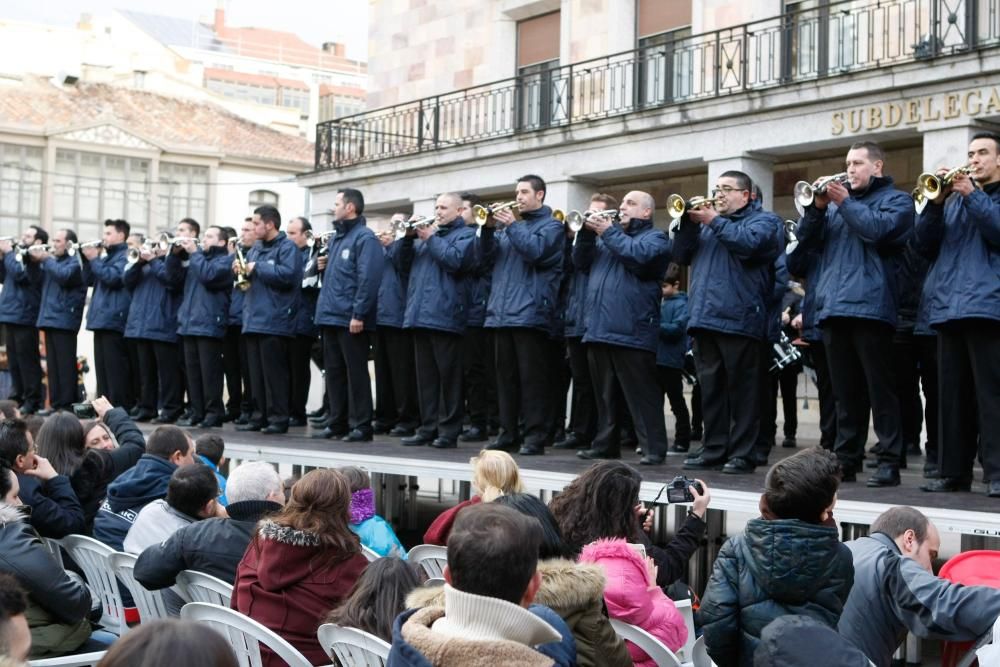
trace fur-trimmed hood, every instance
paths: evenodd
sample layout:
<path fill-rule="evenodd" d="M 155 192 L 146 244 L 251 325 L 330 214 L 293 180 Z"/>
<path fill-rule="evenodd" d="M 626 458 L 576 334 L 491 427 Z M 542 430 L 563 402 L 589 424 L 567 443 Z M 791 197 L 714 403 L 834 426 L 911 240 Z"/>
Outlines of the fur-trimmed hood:
<path fill-rule="evenodd" d="M 269 519 L 264 519 L 259 524 L 256 536 L 249 548 L 255 552 L 257 563 L 257 575 L 260 585 L 268 591 L 281 591 L 309 580 L 322 579 L 338 570 L 337 561 L 331 562 L 326 558 L 328 547 L 321 546 L 318 536 L 312 533 L 284 526 Z M 349 561 L 352 557 L 345 554 L 342 563 Z M 355 557 L 362 558 L 359 547 Z"/>
<path fill-rule="evenodd" d="M 302 547 L 318 547 L 320 543 L 318 536 L 312 533 L 279 524 L 270 519 L 266 519 L 260 522 L 258 529 L 258 533 L 261 538 L 293 546 Z"/>
<path fill-rule="evenodd" d="M 10 523 L 18 522 L 24 520 L 25 516 L 16 508 L 18 507 L 5 503 L 0 503 L 0 527 Z"/>

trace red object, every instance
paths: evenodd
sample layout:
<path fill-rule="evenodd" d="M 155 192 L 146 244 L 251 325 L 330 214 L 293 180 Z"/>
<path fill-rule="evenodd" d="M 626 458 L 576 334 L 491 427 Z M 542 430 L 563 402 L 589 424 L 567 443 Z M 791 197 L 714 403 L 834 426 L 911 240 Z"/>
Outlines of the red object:
<path fill-rule="evenodd" d="M 939 577 L 955 583 L 970 586 L 986 586 L 1000 589 L 1000 551 L 974 550 L 962 553 L 950 559 L 940 570 Z M 954 642 L 944 641 L 942 648 L 942 667 L 954 667 L 972 646 L 973 642 Z"/>
<path fill-rule="evenodd" d="M 436 545 L 445 546 L 458 512 L 465 507 L 476 504 L 481 502 L 481 498 L 477 495 L 471 498 L 467 501 L 463 501 L 454 507 L 443 512 L 433 521 L 424 534 L 424 543 Z"/>

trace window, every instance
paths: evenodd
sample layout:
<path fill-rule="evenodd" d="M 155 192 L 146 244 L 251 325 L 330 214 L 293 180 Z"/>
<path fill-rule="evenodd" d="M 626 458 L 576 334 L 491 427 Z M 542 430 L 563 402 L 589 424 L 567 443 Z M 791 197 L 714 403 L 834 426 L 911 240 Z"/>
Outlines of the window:
<path fill-rule="evenodd" d="M 0 143 L 0 236 L 19 235 L 22 230 L 33 224 L 39 224 L 41 209 L 41 192 L 43 157 L 43 148 Z"/>
<path fill-rule="evenodd" d="M 517 81 L 516 102 L 518 109 L 518 129 L 535 129 L 549 126 L 559 115 L 559 106 L 570 101 L 563 95 L 559 95 L 555 87 L 561 85 L 554 73 L 558 69 L 560 48 L 560 13 L 558 11 L 517 22 Z"/>
<path fill-rule="evenodd" d="M 144 231 L 148 225 L 150 190 L 149 174 L 150 164 L 149 160 L 58 149 L 56 155 L 55 173 L 53 177 L 53 220 L 75 227 L 82 239 L 84 228 L 97 230 L 102 220 L 119 218 L 128 220 L 136 231 Z"/>
<path fill-rule="evenodd" d="M 182 218 L 190 217 L 202 223 L 203 228 L 208 224 L 209 167 L 164 163 L 160 163 L 155 227 L 160 228 L 168 228 Z"/>
<path fill-rule="evenodd" d="M 637 30 L 639 55 L 636 73 L 639 106 L 655 106 L 691 96 L 694 64 L 694 47 L 685 40 L 691 36 L 691 0 L 637 0 Z"/>
<path fill-rule="evenodd" d="M 784 82 L 807 76 L 824 76 L 829 69 L 830 43 L 829 7 L 826 2 L 819 3 L 815 0 L 802 0 L 795 2 L 785 2 L 783 16 L 783 33 L 781 67 L 781 77 Z"/>
<path fill-rule="evenodd" d="M 278 208 L 279 202 L 279 197 L 275 192 L 264 190 L 258 190 L 250 192 L 248 205 L 251 212 L 259 206 L 268 205 Z"/>

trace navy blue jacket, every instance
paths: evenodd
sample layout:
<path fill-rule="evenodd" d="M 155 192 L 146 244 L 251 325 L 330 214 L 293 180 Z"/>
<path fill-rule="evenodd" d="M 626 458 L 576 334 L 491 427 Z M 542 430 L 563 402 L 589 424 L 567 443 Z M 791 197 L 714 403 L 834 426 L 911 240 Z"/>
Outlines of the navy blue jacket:
<path fill-rule="evenodd" d="M 944 206 L 928 204 L 917 222 L 915 234 L 917 248 L 933 262 L 928 273 L 924 294 L 930 324 L 934 327 L 953 321 L 972 318 L 1000 320 L 1000 211 L 1000 184 L 989 184 L 986 191 L 977 189 L 966 198 L 956 193 L 950 196 Z"/>
<path fill-rule="evenodd" d="M 59 539 L 71 534 L 86 534 L 86 522 L 84 511 L 68 477 L 59 474 L 47 481 L 43 481 L 36 477 L 17 473 L 20 488 L 19 496 L 23 504 L 31 507 L 30 524 L 44 537 Z"/>
<path fill-rule="evenodd" d="M 384 255 L 382 246 L 372 231 L 368 228 L 364 217 L 360 216 L 352 220 L 335 221 L 336 234 L 329 240 L 329 254 L 317 305 L 315 323 L 320 326 L 337 327 L 348 327 L 352 319 L 363 320 L 365 330 L 374 330 L 376 322 L 377 300 L 384 267 Z"/>
<path fill-rule="evenodd" d="M 242 330 L 244 304 L 246 295 L 245 291 L 239 289 L 234 286 L 231 291 L 228 324 L 230 326 L 239 326 Z M 241 251 L 245 258 L 249 251 L 252 248 L 241 247 Z M 235 252 L 229 256 L 231 262 L 236 260 Z M 231 282 L 235 285 L 235 275 L 231 273 Z"/>
<path fill-rule="evenodd" d="M 827 317 L 848 317 L 880 321 L 895 327 L 897 319 L 897 293 L 894 257 L 902 248 L 913 228 L 914 206 L 910 195 L 894 188 L 891 177 L 878 177 L 873 179 L 867 190 L 848 199 L 839 207 L 831 202 L 824 212 L 810 205 L 800 220 L 797 231 L 798 242 L 808 250 L 820 250 L 820 271 L 815 293 L 816 318 L 821 327 Z"/>
<path fill-rule="evenodd" d="M 140 262 L 127 269 L 123 275 L 123 282 L 132 293 L 128 319 L 124 333 L 126 338 L 153 340 L 172 343 L 177 341 L 178 308 L 181 302 L 181 290 L 183 283 L 183 276 L 172 276 L 167 268 L 168 261 L 161 257 L 157 257 L 146 263 Z"/>
<path fill-rule="evenodd" d="M 475 233 L 460 217 L 450 223 L 439 226 L 436 232 L 425 241 L 415 242 L 412 236 L 403 239 L 404 262 L 411 262 L 406 301 L 404 320 L 404 328 L 421 328 L 459 334 L 465 330 L 467 318 L 466 272 L 470 270 L 474 262 L 473 247 Z"/>
<path fill-rule="evenodd" d="M 472 273 L 469 279 L 467 292 L 468 298 L 468 309 L 467 326 L 482 328 L 485 323 L 487 306 L 491 290 L 492 274 L 492 269 L 481 266 L 478 261 L 474 261 Z M 474 260 L 477 253 L 474 252 Z"/>
<path fill-rule="evenodd" d="M 689 346 L 689 342 L 687 334 L 688 318 L 688 297 L 686 293 L 681 291 L 668 298 L 663 299 L 660 308 L 660 322 L 656 361 L 657 365 L 671 368 L 680 369 L 684 367 L 684 358 Z"/>
<path fill-rule="evenodd" d="M 87 280 L 76 257 L 63 254 L 59 257 L 51 256 L 42 262 L 41 267 L 43 275 L 41 306 L 36 323 L 36 327 L 73 331 L 78 331 L 81 325 L 87 290 Z"/>
<path fill-rule="evenodd" d="M 39 263 L 33 261 L 26 256 L 23 262 L 16 261 L 17 254 L 16 248 L 4 255 L 0 264 L 0 282 L 4 283 L 0 295 L 0 323 L 27 326 L 36 326 L 42 295 L 42 273 Z"/>
<path fill-rule="evenodd" d="M 659 286 L 670 260 L 671 242 L 664 232 L 653 227 L 652 220 L 634 219 L 624 229 L 615 223 L 601 237 L 586 228 L 580 231 L 573 252 L 573 263 L 578 269 L 590 270 L 584 315 L 585 323 L 584 343 L 602 343 L 646 350 L 655 354 L 659 334 L 661 290 Z"/>
<path fill-rule="evenodd" d="M 140 510 L 152 501 L 166 497 L 168 483 L 177 466 L 166 460 L 151 454 L 143 454 L 135 466 L 125 471 L 107 487 L 107 496 L 95 517 L 93 534 L 94 538 L 118 551 L 123 551 L 123 541 Z"/>
<path fill-rule="evenodd" d="M 571 338 L 582 339 L 586 329 L 586 320 L 584 313 L 589 277 L 589 271 L 583 270 L 573 266 L 568 280 L 566 304 L 564 320 L 565 324 L 565 338 Z"/>
<path fill-rule="evenodd" d="M 232 259 L 226 247 L 211 247 L 207 253 L 200 249 L 190 256 L 186 270 L 176 255 L 171 255 L 168 264 L 171 273 L 179 276 L 183 274 L 183 298 L 178 314 L 178 333 L 183 336 L 200 336 L 214 338 L 224 338 L 228 325 L 230 296 L 232 291 Z"/>
<path fill-rule="evenodd" d="M 314 322 L 319 290 L 316 286 L 302 287 L 299 291 L 299 298 L 294 331 L 296 336 L 315 337 L 319 334 L 318 328 Z M 306 246 L 300 249 L 304 267 L 309 260 L 314 248 Z"/>
<path fill-rule="evenodd" d="M 107 248 L 105 256 L 90 261 L 88 275 L 91 283 L 94 287 L 87 316 L 87 329 L 92 331 L 107 330 L 124 333 L 127 323 L 131 299 L 131 295 L 124 283 L 124 270 L 127 260 L 127 244 L 121 243 Z"/>
<path fill-rule="evenodd" d="M 253 272 L 250 276 L 251 287 L 246 292 L 243 311 L 243 333 L 283 336 L 290 337 L 294 335 L 297 302 L 303 276 L 302 256 L 295 244 L 282 231 L 271 241 L 258 240 L 245 258 L 248 263 L 256 263 Z"/>
<path fill-rule="evenodd" d="M 782 251 L 773 263 L 773 277 L 771 289 L 766 300 L 767 312 L 767 323 L 766 342 L 775 343 L 779 341 L 782 328 L 782 310 L 785 296 L 789 289 L 788 284 L 790 278 L 783 247 Z"/>
<path fill-rule="evenodd" d="M 897 331 L 903 333 L 915 333 L 922 302 L 922 296 L 927 276 L 931 263 L 916 247 L 916 238 L 912 234 L 894 263 L 899 298 L 897 312 Z M 1000 317 L 1000 310 L 998 310 L 997 316 Z"/>
<path fill-rule="evenodd" d="M 747 206 L 728 216 L 719 216 L 708 225 L 700 225 L 685 217 L 674 239 L 674 261 L 692 266 L 689 289 L 689 331 L 704 330 L 764 339 L 767 328 L 765 302 L 773 287 L 773 262 L 779 254 L 784 233 L 782 220 L 773 213 L 763 210 L 758 200 L 753 200 Z"/>
<path fill-rule="evenodd" d="M 407 285 L 410 267 L 404 262 L 402 249 L 403 239 L 393 241 L 388 247 L 383 247 L 383 270 L 378 292 L 377 314 L 376 323 L 379 328 L 383 326 L 397 328 L 402 328 L 404 319 Z"/>
<path fill-rule="evenodd" d="M 822 334 L 816 321 L 815 304 L 815 295 L 820 269 L 820 253 L 814 250 L 810 251 L 798 245 L 794 250 L 786 255 L 786 263 L 790 275 L 804 280 L 805 295 L 800 306 L 802 317 L 801 339 L 808 342 L 822 342 Z"/>
<path fill-rule="evenodd" d="M 564 249 L 564 230 L 562 224 L 555 220 L 549 207 L 544 205 L 540 209 L 522 214 L 523 221 L 513 223 L 503 230 L 483 227 L 476 246 L 476 259 L 484 268 L 492 266 L 492 281 L 484 325 L 491 328 L 508 327 L 528 327 L 550 332 L 556 313 Z"/>

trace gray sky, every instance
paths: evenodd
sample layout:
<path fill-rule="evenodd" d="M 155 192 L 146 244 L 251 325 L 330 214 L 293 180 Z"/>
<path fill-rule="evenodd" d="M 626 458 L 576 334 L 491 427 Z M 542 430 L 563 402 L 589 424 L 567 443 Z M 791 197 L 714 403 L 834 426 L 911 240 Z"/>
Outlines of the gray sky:
<path fill-rule="evenodd" d="M 226 8 L 226 24 L 243 27 L 263 27 L 296 33 L 305 40 L 317 46 L 326 41 L 346 43 L 348 57 L 367 60 L 367 0 L 224 0 Z M 84 0 L 1 0 L 0 5 L 0 18 L 37 22 L 55 25 L 74 25 L 81 13 L 89 13 L 97 17 L 107 15 L 117 8 L 189 19 L 203 18 L 211 21 L 217 0 Z"/>

